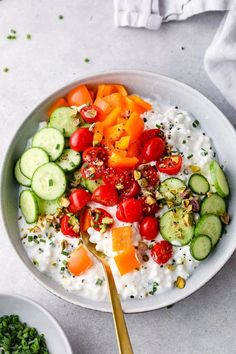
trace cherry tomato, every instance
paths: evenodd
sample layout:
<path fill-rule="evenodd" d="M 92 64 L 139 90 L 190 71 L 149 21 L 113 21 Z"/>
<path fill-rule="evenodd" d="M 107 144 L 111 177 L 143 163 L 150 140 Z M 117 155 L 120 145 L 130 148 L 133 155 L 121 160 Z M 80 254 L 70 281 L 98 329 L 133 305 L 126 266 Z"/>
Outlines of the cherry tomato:
<path fill-rule="evenodd" d="M 120 221 L 129 222 L 131 223 L 136 221 L 140 221 L 140 220 L 142 217 L 142 204 L 140 200 L 130 198 L 126 200 L 125 200 L 118 204 L 117 209 L 116 216 Z"/>
<path fill-rule="evenodd" d="M 165 143 L 163 139 L 159 137 L 156 137 L 146 142 L 142 150 L 142 152 L 141 154 L 145 162 L 157 161 L 164 155 L 165 151 Z"/>
<path fill-rule="evenodd" d="M 173 251 L 172 245 L 168 242 L 164 240 L 155 244 L 153 248 L 151 250 L 151 255 L 154 261 L 159 264 L 163 264 L 167 263 L 170 258 L 172 257 Z"/>
<path fill-rule="evenodd" d="M 94 180 L 100 178 L 103 174 L 105 166 L 104 165 L 103 161 L 99 161 L 95 162 L 86 162 L 81 166 L 81 170 L 82 177 L 87 179 Z"/>
<path fill-rule="evenodd" d="M 83 161 L 88 162 L 94 161 L 98 161 L 100 160 L 106 163 L 107 163 L 108 159 L 108 154 L 106 150 L 102 147 L 89 147 L 84 151 L 82 155 Z"/>
<path fill-rule="evenodd" d="M 102 115 L 103 117 L 103 113 L 100 108 L 95 105 L 89 105 L 84 107 L 80 110 L 80 114 L 85 122 L 89 123 L 93 123 L 99 120 Z"/>
<path fill-rule="evenodd" d="M 141 197 L 140 200 L 142 204 L 142 211 L 144 216 L 154 216 L 159 210 L 159 206 L 157 202 L 153 203 L 152 204 L 148 203 L 148 197 Z"/>
<path fill-rule="evenodd" d="M 160 172 L 165 173 L 169 175 L 176 175 L 180 170 L 182 166 L 182 160 L 183 160 L 181 155 L 173 155 L 169 156 L 166 156 L 161 159 L 157 164 L 157 167 Z"/>
<path fill-rule="evenodd" d="M 159 175 L 156 169 L 157 168 L 155 168 L 151 166 L 145 166 L 140 170 L 142 177 L 142 178 L 146 179 L 147 183 L 148 183 L 148 187 L 153 187 L 157 185 L 159 181 Z"/>
<path fill-rule="evenodd" d="M 140 193 L 141 189 L 137 181 L 134 180 L 129 188 L 122 190 L 121 194 L 122 198 L 129 198 L 137 196 Z"/>
<path fill-rule="evenodd" d="M 61 222 L 61 231 L 64 235 L 74 237 L 79 237 L 79 234 L 74 231 L 72 225 L 69 224 L 69 220 L 70 220 L 69 216 L 65 215 L 62 218 L 60 224 Z"/>
<path fill-rule="evenodd" d="M 91 199 L 91 195 L 87 190 L 80 188 L 82 189 L 77 189 L 72 192 L 69 197 L 70 204 L 68 208 L 69 211 L 74 214 L 81 210 Z"/>
<path fill-rule="evenodd" d="M 122 185 L 124 187 L 122 188 L 127 188 L 131 187 L 134 180 L 131 172 L 121 168 L 115 168 L 109 167 L 111 168 L 108 168 L 104 171 L 103 178 L 104 183 L 113 185 L 114 187 Z"/>
<path fill-rule="evenodd" d="M 70 144 L 70 148 L 78 152 L 81 152 L 85 150 L 89 147 L 92 146 L 93 139 L 93 135 L 92 132 L 90 132 L 88 128 L 79 128 L 71 135 L 69 143 Z"/>
<path fill-rule="evenodd" d="M 92 199 L 93 201 L 101 204 L 107 206 L 113 206 L 118 203 L 118 194 L 116 188 L 112 185 L 106 184 L 108 185 L 102 185 L 96 188 L 94 192 L 93 191 Z"/>
<path fill-rule="evenodd" d="M 92 209 L 90 210 L 91 220 L 91 225 L 95 230 L 103 233 L 110 229 L 112 226 L 114 222 L 114 221 L 111 215 L 105 210 L 101 208 L 95 208 L 97 209 Z"/>
<path fill-rule="evenodd" d="M 162 137 L 164 137 L 164 133 L 159 129 L 148 129 L 150 130 L 145 130 L 142 134 L 140 139 L 142 147 L 143 146 L 144 146 L 146 142 L 147 142 L 153 138 L 158 137 L 164 138 Z"/>
<path fill-rule="evenodd" d="M 147 240 L 151 240 L 155 239 L 159 231 L 159 227 L 158 220 L 154 217 L 150 216 L 146 216 L 141 222 L 139 226 L 140 233 L 142 237 L 143 238 Z"/>

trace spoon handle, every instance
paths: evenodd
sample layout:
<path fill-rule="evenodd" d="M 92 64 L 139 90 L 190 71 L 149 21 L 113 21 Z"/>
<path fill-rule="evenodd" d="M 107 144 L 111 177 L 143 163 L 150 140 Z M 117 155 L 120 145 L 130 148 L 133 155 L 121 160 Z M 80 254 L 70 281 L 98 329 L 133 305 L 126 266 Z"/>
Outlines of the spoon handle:
<path fill-rule="evenodd" d="M 119 354 L 133 354 L 133 352 L 128 332 L 123 312 L 121 305 L 120 298 L 118 294 L 113 275 L 111 269 L 109 265 L 105 263 L 103 263 L 103 265 L 106 275 L 108 283 L 109 293 L 111 301 L 112 307 L 113 317 L 116 334 L 118 346 L 119 348 Z"/>

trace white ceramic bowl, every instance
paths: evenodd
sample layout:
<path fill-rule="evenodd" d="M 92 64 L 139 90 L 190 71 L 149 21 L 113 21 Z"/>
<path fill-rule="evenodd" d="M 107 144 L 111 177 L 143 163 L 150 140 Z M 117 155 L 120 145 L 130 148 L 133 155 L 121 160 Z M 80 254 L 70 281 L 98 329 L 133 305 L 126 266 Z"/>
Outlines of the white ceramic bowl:
<path fill-rule="evenodd" d="M 49 352 L 52 354 L 72 354 L 72 350 L 69 343 L 67 338 L 61 327 L 52 315 L 42 307 L 42 306 L 28 298 L 17 295 L 0 294 L 0 317 L 5 315 L 9 315 L 14 314 L 19 315 L 21 322 L 26 322 L 28 326 L 35 327 L 39 334 L 44 334 Z"/>
<path fill-rule="evenodd" d="M 39 120 L 47 119 L 46 112 L 51 103 L 58 97 L 64 96 L 70 89 L 82 83 L 92 86 L 102 82 L 107 83 L 115 82 L 124 84 L 130 92 L 153 99 L 165 101 L 170 104 L 181 107 L 189 112 L 199 120 L 202 127 L 212 139 L 218 154 L 221 163 L 225 166 L 231 189 L 231 196 L 229 202 L 229 211 L 232 217 L 231 222 L 227 228 L 228 233 L 223 238 L 209 258 L 200 264 L 188 281 L 185 288 L 180 290 L 175 288 L 165 293 L 140 300 L 133 299 L 123 302 L 123 308 L 126 313 L 141 312 L 156 309 L 172 304 L 183 299 L 201 287 L 218 272 L 231 256 L 236 247 L 236 238 L 234 234 L 236 227 L 236 220 L 233 216 L 233 211 L 236 210 L 235 189 L 234 181 L 236 177 L 236 135 L 235 130 L 223 114 L 203 95 L 186 85 L 169 78 L 153 73 L 134 71 L 117 72 L 105 73 L 84 78 L 68 85 L 53 94 L 40 104 L 26 119 L 17 132 L 8 150 L 3 168 L 2 179 L 2 205 L 3 217 L 10 240 L 18 255 L 37 280 L 51 292 L 68 301 L 89 308 L 104 311 L 110 311 L 110 302 L 96 302 L 68 292 L 50 278 L 39 272 L 29 259 L 20 240 L 17 219 L 17 206 L 18 188 L 12 173 L 14 164 L 24 150 L 27 139 L 33 135 L 37 129 Z"/>

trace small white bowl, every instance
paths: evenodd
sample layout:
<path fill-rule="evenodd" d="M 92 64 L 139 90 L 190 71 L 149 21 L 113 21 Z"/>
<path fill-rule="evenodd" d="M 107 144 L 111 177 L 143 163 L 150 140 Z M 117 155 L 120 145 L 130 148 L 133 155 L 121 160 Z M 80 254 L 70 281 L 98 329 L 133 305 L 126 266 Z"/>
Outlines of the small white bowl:
<path fill-rule="evenodd" d="M 26 322 L 27 325 L 36 328 L 39 334 L 44 334 L 45 336 L 47 347 L 50 353 L 51 354 L 73 354 L 71 347 L 67 338 L 64 332 L 61 327 L 52 315 L 47 311 L 43 307 L 37 303 L 25 297 L 17 295 L 0 294 L 0 317 L 5 315 L 9 315 L 14 314 L 19 316 L 21 322 Z"/>

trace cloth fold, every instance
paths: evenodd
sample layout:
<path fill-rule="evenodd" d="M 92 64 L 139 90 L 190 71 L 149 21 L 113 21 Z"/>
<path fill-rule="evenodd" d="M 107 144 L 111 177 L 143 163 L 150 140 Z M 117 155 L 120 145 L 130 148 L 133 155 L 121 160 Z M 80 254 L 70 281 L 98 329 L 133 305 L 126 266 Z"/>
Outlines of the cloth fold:
<path fill-rule="evenodd" d="M 114 18 L 116 26 L 144 27 L 153 30 L 157 30 L 161 26 L 162 22 L 174 21 L 181 21 L 198 14 L 209 11 L 227 11 L 212 42 L 206 52 L 204 60 L 205 68 L 209 76 L 213 82 L 218 88 L 232 106 L 236 109 L 236 18 L 236 0 L 114 0 Z"/>

